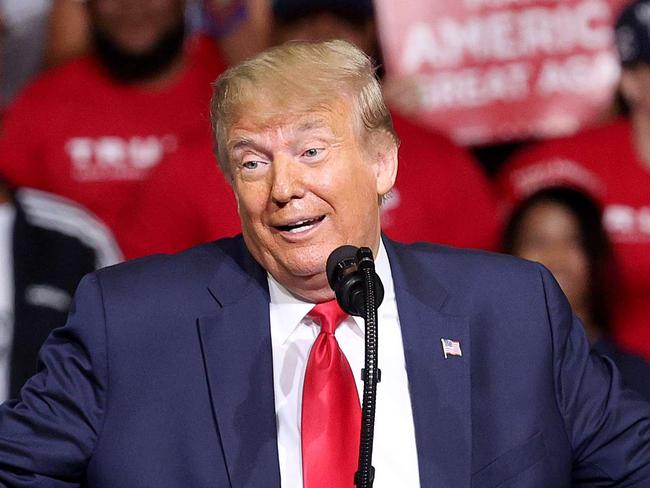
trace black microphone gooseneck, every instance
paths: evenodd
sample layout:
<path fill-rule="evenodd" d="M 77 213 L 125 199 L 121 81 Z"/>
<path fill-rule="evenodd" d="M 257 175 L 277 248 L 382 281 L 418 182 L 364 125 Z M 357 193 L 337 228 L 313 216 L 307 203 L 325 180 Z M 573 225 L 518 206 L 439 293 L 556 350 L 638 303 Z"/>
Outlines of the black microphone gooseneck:
<path fill-rule="evenodd" d="M 383 299 L 384 291 L 381 281 L 375 271 L 372 251 L 366 247 L 342 246 L 333 251 L 327 260 L 327 272 L 328 280 L 342 309 L 352 315 L 363 317 L 365 322 L 365 358 L 362 376 L 364 383 L 358 469 L 353 480 L 357 488 L 372 488 L 375 470 L 372 463 L 377 383 L 380 381 L 381 372 L 378 366 L 378 329 L 377 310 Z"/>

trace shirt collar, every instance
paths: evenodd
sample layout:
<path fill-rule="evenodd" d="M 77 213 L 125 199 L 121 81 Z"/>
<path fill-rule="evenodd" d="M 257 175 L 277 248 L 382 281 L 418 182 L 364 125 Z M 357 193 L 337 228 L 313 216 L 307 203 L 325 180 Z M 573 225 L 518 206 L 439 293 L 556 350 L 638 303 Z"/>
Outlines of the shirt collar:
<path fill-rule="evenodd" d="M 267 277 L 269 290 L 271 311 L 279 320 L 275 321 L 273 335 L 278 338 L 280 343 L 284 344 L 293 333 L 310 310 L 313 308 L 314 304 L 300 299 L 291 294 L 288 290 L 267 273 Z"/>
<path fill-rule="evenodd" d="M 286 342 L 315 304 L 296 297 L 267 272 L 267 276 L 270 299 L 270 303 L 280 319 L 273 327 L 277 327 L 274 332 L 282 343 Z M 381 239 L 378 254 L 375 260 L 375 269 L 382 282 L 384 289 L 384 301 L 394 300 L 394 290 L 391 270 L 386 250 Z M 366 328 L 362 317 L 351 317 L 362 332 Z"/>

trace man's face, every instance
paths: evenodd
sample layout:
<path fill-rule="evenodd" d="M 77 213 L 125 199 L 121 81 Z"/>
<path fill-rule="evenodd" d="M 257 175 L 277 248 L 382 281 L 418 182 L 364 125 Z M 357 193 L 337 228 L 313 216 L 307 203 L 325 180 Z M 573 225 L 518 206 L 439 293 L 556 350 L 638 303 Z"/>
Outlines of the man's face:
<path fill-rule="evenodd" d="M 237 200 L 245 242 L 254 257 L 272 276 L 296 295 L 312 301 L 320 301 L 334 297 L 325 277 L 325 264 L 330 253 L 340 245 L 368 246 L 377 252 L 380 232 L 378 196 L 387 193 L 394 183 L 397 163 L 395 147 L 369 150 L 359 136 L 348 104 L 340 101 L 329 110 L 321 109 L 295 115 L 276 117 L 270 122 L 246 114 L 233 123 L 227 133 L 227 143 L 233 187 Z M 264 113 L 264 107 L 257 103 L 255 113 Z"/>
<path fill-rule="evenodd" d="M 175 28 L 183 19 L 185 4 L 185 0 L 91 0 L 90 4 L 93 20 L 97 28 L 107 34 L 115 44 L 125 51 L 134 54 L 141 54 L 148 51 L 167 33 Z"/>

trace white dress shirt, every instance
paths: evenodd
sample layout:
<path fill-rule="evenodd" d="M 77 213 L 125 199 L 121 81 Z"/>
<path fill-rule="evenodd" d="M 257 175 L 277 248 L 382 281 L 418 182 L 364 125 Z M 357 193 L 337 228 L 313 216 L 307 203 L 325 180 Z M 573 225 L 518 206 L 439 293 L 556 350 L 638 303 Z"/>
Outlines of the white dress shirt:
<path fill-rule="evenodd" d="M 374 443 L 372 464 L 376 469 L 374 488 L 420 487 L 415 436 L 401 332 L 390 265 L 382 242 L 376 261 L 376 270 L 385 288 L 384 299 L 378 311 L 378 364 L 381 371 L 381 381 L 378 385 Z M 273 358 L 274 389 L 279 460 L 282 488 L 303 488 L 300 432 L 301 404 L 304 376 L 310 349 L 321 328 L 306 315 L 315 305 L 294 297 L 268 274 L 270 297 L 270 317 Z M 364 320 L 357 317 L 349 317 L 336 329 L 335 336 L 352 369 L 361 401 L 363 389 L 361 372 L 364 362 Z"/>

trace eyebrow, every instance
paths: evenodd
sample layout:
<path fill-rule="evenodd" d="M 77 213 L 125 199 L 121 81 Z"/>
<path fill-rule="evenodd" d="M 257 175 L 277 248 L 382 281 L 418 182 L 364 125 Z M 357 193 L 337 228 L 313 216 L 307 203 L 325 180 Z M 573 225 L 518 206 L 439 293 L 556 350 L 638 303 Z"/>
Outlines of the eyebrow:
<path fill-rule="evenodd" d="M 319 118 L 320 119 L 309 120 L 302 123 L 298 125 L 297 130 L 301 132 L 316 129 L 327 129 L 332 130 L 325 122 L 325 121 Z"/>
<path fill-rule="evenodd" d="M 234 140 L 232 145 L 230 149 L 232 151 L 249 147 L 255 147 L 257 146 L 255 142 L 250 138 L 246 137 L 239 137 Z"/>
<path fill-rule="evenodd" d="M 322 118 L 316 118 L 318 119 L 304 121 L 296 127 L 296 132 L 306 132 L 312 130 L 327 130 L 333 133 L 331 128 Z M 245 136 L 240 136 L 235 138 L 231 141 L 230 150 L 234 151 L 247 148 L 252 148 L 258 150 L 264 150 L 253 138 Z"/>

